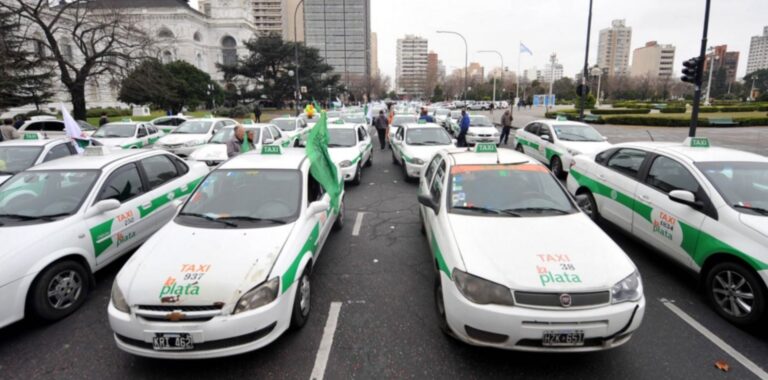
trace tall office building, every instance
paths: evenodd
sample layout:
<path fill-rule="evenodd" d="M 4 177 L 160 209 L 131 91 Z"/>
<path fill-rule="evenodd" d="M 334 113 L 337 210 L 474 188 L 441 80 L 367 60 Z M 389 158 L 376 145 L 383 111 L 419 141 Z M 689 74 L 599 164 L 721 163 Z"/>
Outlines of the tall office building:
<path fill-rule="evenodd" d="M 427 74 L 426 79 L 425 94 L 431 95 L 435 87 L 438 82 L 438 54 L 432 51 L 430 51 L 427 56 Z"/>
<path fill-rule="evenodd" d="M 215 17 L 222 12 L 235 12 L 239 17 L 243 17 L 252 22 L 256 30 L 256 35 L 273 34 L 281 35 L 284 40 L 289 41 L 294 41 L 294 33 L 300 42 L 303 40 L 304 33 L 303 26 L 303 8 L 299 6 L 294 23 L 294 13 L 298 4 L 299 0 L 236 0 L 235 3 L 240 2 L 244 8 L 250 8 L 250 12 L 243 13 L 241 9 L 235 4 L 228 3 L 221 6 L 213 3 L 219 3 L 212 0 L 198 0 L 198 7 L 199 11 L 211 17 Z M 294 31 L 294 26 L 298 29 Z"/>
<path fill-rule="evenodd" d="M 551 81 L 555 81 L 559 80 L 563 78 L 563 65 L 557 62 L 558 61 L 554 53 L 549 59 L 554 60 L 554 63 L 550 61 L 545 66 L 545 68 L 541 74 L 543 81 L 547 83 Z"/>
<path fill-rule="evenodd" d="M 304 21 L 305 41 L 307 46 L 317 48 L 324 60 L 334 68 L 334 72 L 341 75 L 341 80 L 351 92 L 359 95 L 367 92 L 368 82 L 371 72 L 371 59 L 370 0 L 304 0 Z"/>
<path fill-rule="evenodd" d="M 446 77 L 446 67 L 443 62 L 443 61 L 438 59 L 438 64 L 437 62 L 438 68 L 437 81 L 438 83 L 442 83 L 445 81 Z"/>
<path fill-rule="evenodd" d="M 731 51 L 727 51 L 727 45 L 714 46 L 714 51 L 707 54 L 704 65 L 704 79 L 709 75 L 710 66 L 713 66 L 714 70 L 714 75 L 718 75 L 721 68 L 725 69 L 726 83 L 733 83 L 736 79 L 736 74 L 739 58 L 739 52 Z M 714 59 L 714 65 L 710 62 Z"/>
<path fill-rule="evenodd" d="M 768 26 L 765 26 L 763 30 L 763 36 L 753 36 L 751 39 L 746 74 L 749 74 L 755 71 L 763 69 L 768 69 Z"/>
<path fill-rule="evenodd" d="M 668 78 L 672 76 L 674 69 L 675 46 L 671 45 L 660 45 L 655 41 L 651 41 L 646 43 L 644 47 L 638 48 L 633 51 L 632 64 L 630 70 L 630 75 L 638 77 L 648 75 L 653 78 Z"/>
<path fill-rule="evenodd" d="M 605 75 L 611 76 L 628 74 L 629 62 L 629 57 L 632 31 L 631 27 L 627 27 L 624 20 L 613 20 L 611 28 L 602 29 L 599 36 L 598 55 L 598 66 L 604 71 Z"/>
<path fill-rule="evenodd" d="M 408 35 L 397 40 L 397 49 L 396 86 L 398 95 L 414 98 L 419 98 L 426 95 L 425 90 L 427 78 L 427 69 L 428 59 L 427 55 L 428 43 L 427 39 L 413 35 Z"/>
<path fill-rule="evenodd" d="M 470 62 L 468 68 L 468 76 L 470 81 L 483 82 L 484 78 L 485 71 L 483 66 L 476 62 Z"/>
<path fill-rule="evenodd" d="M 377 34 L 374 32 L 371 33 L 370 47 L 371 75 L 372 76 L 376 77 L 380 75 L 378 63 L 378 47 Z"/>

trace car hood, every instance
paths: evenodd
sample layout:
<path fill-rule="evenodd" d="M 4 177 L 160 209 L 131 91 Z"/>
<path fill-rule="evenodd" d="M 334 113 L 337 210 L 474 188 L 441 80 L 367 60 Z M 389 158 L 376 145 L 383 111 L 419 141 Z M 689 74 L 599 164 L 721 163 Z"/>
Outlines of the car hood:
<path fill-rule="evenodd" d="M 612 145 L 611 143 L 605 141 L 593 142 L 580 142 L 564 141 L 560 140 L 558 145 L 561 145 L 568 149 L 574 150 L 580 153 L 584 154 L 588 154 L 606 149 Z"/>
<path fill-rule="evenodd" d="M 496 133 L 498 132 L 496 128 L 494 127 L 489 127 L 471 126 L 467 132 L 471 132 L 479 134 L 491 134 Z"/>
<path fill-rule="evenodd" d="M 227 160 L 227 149 L 226 144 L 206 144 L 201 146 L 192 152 L 189 156 L 190 159 L 200 161 L 204 161 L 208 160 L 215 161 L 220 161 Z"/>
<path fill-rule="evenodd" d="M 404 148 L 405 154 L 411 157 L 418 158 L 425 162 L 429 161 L 437 152 L 444 149 L 448 149 L 455 146 L 452 144 L 447 145 L 420 146 L 414 146 L 408 145 Z"/>
<path fill-rule="evenodd" d="M 359 149 L 355 146 L 356 147 L 337 147 L 328 149 L 331 157 L 334 163 L 339 164 L 345 160 L 354 160 L 360 153 Z"/>
<path fill-rule="evenodd" d="M 739 213 L 739 219 L 741 223 L 764 236 L 768 238 L 768 217 L 764 216 L 752 215 L 744 213 Z"/>
<path fill-rule="evenodd" d="M 130 305 L 209 305 L 219 302 L 229 304 L 237 301 L 244 293 L 267 279 L 275 262 L 294 224 L 266 228 L 244 229 L 207 229 L 186 227 L 172 222 L 163 228 L 141 247 L 121 271 L 118 277 L 119 285 Z"/>
<path fill-rule="evenodd" d="M 183 144 L 190 141 L 199 140 L 207 140 L 209 136 L 206 134 L 172 134 L 160 138 L 156 144 L 172 145 L 179 144 Z"/>
<path fill-rule="evenodd" d="M 505 285 L 514 290 L 539 291 L 584 291 L 608 289 L 634 271 L 635 266 L 622 250 L 598 227 L 583 214 L 577 214 L 543 217 L 481 217 L 451 214 L 449 217 L 462 258 L 468 273 Z M 554 234 L 531 233 L 551 230 Z"/>
<path fill-rule="evenodd" d="M 122 146 L 134 143 L 139 140 L 133 137 L 129 138 L 105 138 L 101 137 L 92 139 L 106 146 L 111 146 L 122 147 Z"/>

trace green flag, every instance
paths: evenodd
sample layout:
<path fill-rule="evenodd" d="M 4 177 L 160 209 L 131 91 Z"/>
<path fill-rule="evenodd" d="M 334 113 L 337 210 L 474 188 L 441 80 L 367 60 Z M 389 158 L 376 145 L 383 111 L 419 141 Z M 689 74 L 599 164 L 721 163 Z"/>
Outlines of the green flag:
<path fill-rule="evenodd" d="M 322 109 L 318 103 L 314 100 L 313 101 L 313 107 L 314 107 L 316 112 L 321 112 L 322 110 Z"/>
<path fill-rule="evenodd" d="M 244 130 L 243 143 L 242 141 L 240 153 L 246 153 L 250 151 L 250 144 L 248 138 L 248 131 L 246 130 Z"/>
<path fill-rule="evenodd" d="M 339 179 L 336 166 L 331 159 L 328 149 L 328 143 L 327 114 L 323 111 L 318 122 L 311 130 L 307 139 L 306 146 L 306 152 L 311 164 L 310 172 L 313 177 L 325 190 L 329 195 L 331 199 L 331 207 L 334 211 L 339 209 L 340 197 L 342 186 Z"/>

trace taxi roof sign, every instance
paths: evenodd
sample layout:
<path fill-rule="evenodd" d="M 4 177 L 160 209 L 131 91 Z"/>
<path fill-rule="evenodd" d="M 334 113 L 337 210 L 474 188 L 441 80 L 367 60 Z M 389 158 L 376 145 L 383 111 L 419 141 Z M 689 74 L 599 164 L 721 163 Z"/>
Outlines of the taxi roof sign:
<path fill-rule="evenodd" d="M 556 120 L 559 121 L 568 121 L 567 116 L 560 114 L 562 115 L 557 115 Z"/>
<path fill-rule="evenodd" d="M 417 124 L 425 124 L 428 122 L 424 119 L 419 119 L 417 122 Z"/>
<path fill-rule="evenodd" d="M 132 119 L 129 117 L 125 117 L 127 118 L 122 118 L 121 121 L 124 122 L 132 122 Z"/>
<path fill-rule="evenodd" d="M 334 124 L 345 124 L 344 120 L 343 119 L 339 119 L 335 121 Z"/>
<path fill-rule="evenodd" d="M 250 125 L 254 124 L 253 120 L 249 119 L 244 119 L 242 122 L 242 124 L 246 125 Z"/>
<path fill-rule="evenodd" d="M 264 155 L 281 155 L 282 151 L 281 146 L 277 145 L 263 145 L 262 147 L 261 154 Z"/>
<path fill-rule="evenodd" d="M 706 137 L 689 137 L 685 140 L 684 145 L 687 146 L 697 148 L 708 148 L 711 146 L 708 138 Z"/>
<path fill-rule="evenodd" d="M 475 152 L 478 153 L 497 153 L 497 148 L 496 144 L 492 143 L 477 143 L 475 147 Z"/>

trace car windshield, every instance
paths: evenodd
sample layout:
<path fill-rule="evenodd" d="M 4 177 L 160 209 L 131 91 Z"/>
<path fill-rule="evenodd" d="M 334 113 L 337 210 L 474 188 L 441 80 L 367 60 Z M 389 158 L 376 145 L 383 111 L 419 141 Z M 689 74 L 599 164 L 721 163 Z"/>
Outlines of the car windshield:
<path fill-rule="evenodd" d="M 293 119 L 274 119 L 270 122 L 273 124 L 283 131 L 294 131 L 296 128 L 296 121 Z"/>
<path fill-rule="evenodd" d="M 762 162 L 700 162 L 695 164 L 713 185 L 728 204 L 737 211 L 762 216 L 768 216 L 768 163 Z"/>
<path fill-rule="evenodd" d="M 133 124 L 106 124 L 100 128 L 91 136 L 98 138 L 127 138 L 134 137 L 136 129 L 136 126 Z"/>
<path fill-rule="evenodd" d="M 450 116 L 451 118 L 456 119 L 460 118 L 461 116 L 461 111 L 451 111 Z"/>
<path fill-rule="evenodd" d="M 230 127 L 228 128 L 224 128 L 218 131 L 209 141 L 209 143 L 214 144 L 225 144 L 233 138 L 235 127 Z M 256 128 L 246 128 L 246 130 L 253 133 L 253 141 L 259 141 L 260 133 L 260 129 Z"/>
<path fill-rule="evenodd" d="M 345 123 L 353 123 L 358 124 L 363 123 L 367 123 L 367 120 L 364 115 L 345 115 L 341 117 L 343 119 Z"/>
<path fill-rule="evenodd" d="M 351 147 L 356 145 L 356 133 L 354 129 L 348 128 L 340 129 L 342 128 L 329 128 L 328 131 L 329 139 L 328 148 L 341 147 Z"/>
<path fill-rule="evenodd" d="M 95 131 L 96 129 L 97 128 L 90 124 L 85 121 L 81 120 L 77 120 L 77 123 L 82 131 Z"/>
<path fill-rule="evenodd" d="M 414 116 L 399 115 L 398 116 L 394 116 L 392 123 L 393 126 L 401 126 L 408 123 L 415 123 L 417 122 L 417 118 L 414 114 Z"/>
<path fill-rule="evenodd" d="M 474 115 L 470 116 L 470 126 L 473 127 L 493 127 L 493 125 L 488 118 L 484 116 L 483 116 Z"/>
<path fill-rule="evenodd" d="M 406 144 L 411 145 L 449 145 L 453 142 L 451 138 L 443 128 L 411 128 L 406 131 Z"/>
<path fill-rule="evenodd" d="M 448 201 L 451 213 L 524 217 L 543 216 L 570 214 L 578 212 L 562 188 L 544 166 L 531 164 L 518 164 L 516 165 L 460 165 L 452 167 L 448 185 Z"/>
<path fill-rule="evenodd" d="M 100 172 L 93 170 L 82 170 L 80 171 L 31 171 L 18 174 L 0 186 L 0 227 L 10 225 L 48 222 L 71 215 L 77 211 L 88 194 Z"/>
<path fill-rule="evenodd" d="M 186 121 L 173 131 L 172 134 L 206 134 L 210 129 L 214 121 Z"/>
<path fill-rule="evenodd" d="M 435 116 L 444 116 L 449 115 L 451 111 L 447 109 L 439 109 L 435 111 Z"/>
<path fill-rule="evenodd" d="M 552 126 L 558 139 L 565 141 L 577 141 L 581 142 L 585 141 L 590 142 L 600 142 L 604 141 L 603 136 L 590 126 L 584 125 L 560 124 Z"/>
<path fill-rule="evenodd" d="M 26 146 L 0 146 L 0 175 L 11 175 L 22 171 L 34 165 L 42 150 L 42 147 Z"/>
<path fill-rule="evenodd" d="M 256 228 L 288 223 L 296 219 L 299 213 L 302 186 L 301 172 L 295 169 L 275 170 L 276 169 L 254 170 L 216 170 L 206 177 L 181 210 L 175 220 L 179 223 L 185 225 L 212 228 Z"/>

